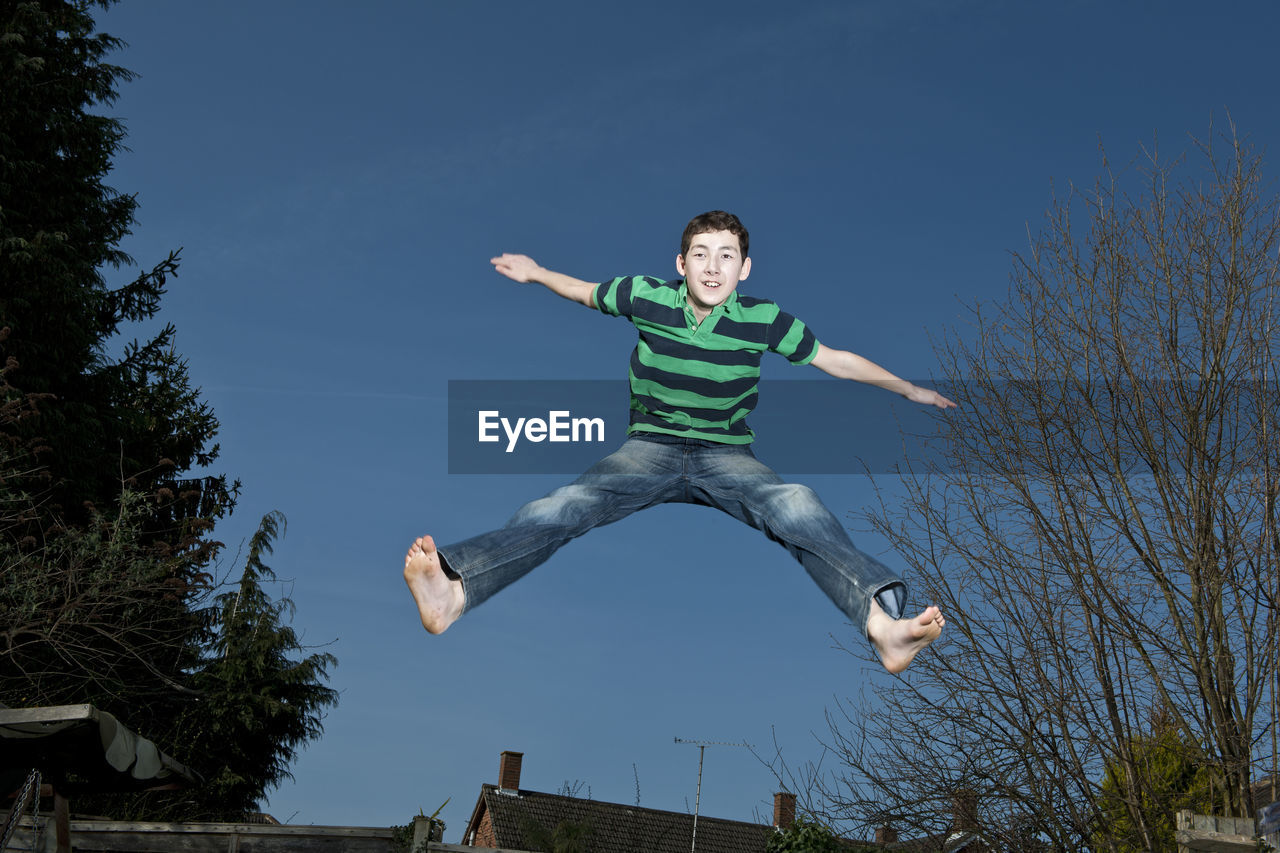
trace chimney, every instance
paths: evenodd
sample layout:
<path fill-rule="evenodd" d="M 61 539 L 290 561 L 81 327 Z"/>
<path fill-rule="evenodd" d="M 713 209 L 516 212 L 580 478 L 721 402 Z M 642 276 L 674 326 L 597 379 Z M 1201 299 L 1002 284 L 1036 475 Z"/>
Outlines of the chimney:
<path fill-rule="evenodd" d="M 896 843 L 899 839 L 897 830 L 892 826 L 887 823 L 876 828 L 875 837 L 876 844 L 883 844 Z"/>
<path fill-rule="evenodd" d="M 503 751 L 500 757 L 500 766 L 498 787 L 503 790 L 518 791 L 519 789 L 523 752 Z"/>
<path fill-rule="evenodd" d="M 952 832 L 975 832 L 979 831 L 977 806 L 978 802 L 977 792 L 967 789 L 959 789 L 953 796 L 953 809 Z"/>
<path fill-rule="evenodd" d="M 774 800 L 774 826 L 783 830 L 791 828 L 795 821 L 796 797 L 793 793 L 783 791 L 775 793 Z"/>

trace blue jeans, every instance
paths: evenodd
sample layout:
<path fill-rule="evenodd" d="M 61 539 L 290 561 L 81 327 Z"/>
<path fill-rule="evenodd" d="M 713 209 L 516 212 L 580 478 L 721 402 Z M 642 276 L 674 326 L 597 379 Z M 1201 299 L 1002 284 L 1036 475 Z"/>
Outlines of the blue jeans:
<path fill-rule="evenodd" d="M 569 540 L 642 509 L 667 501 L 713 506 L 758 529 L 787 549 L 853 624 L 864 631 L 872 596 L 891 617 L 899 618 L 905 605 L 906 586 L 889 568 L 854 547 L 845 530 L 809 487 L 785 483 L 773 470 L 757 460 L 749 447 L 655 434 L 630 438 L 615 452 L 598 462 L 573 482 L 523 506 L 503 528 L 439 549 L 446 568 L 462 579 L 466 609 L 474 608 L 542 563 Z"/>

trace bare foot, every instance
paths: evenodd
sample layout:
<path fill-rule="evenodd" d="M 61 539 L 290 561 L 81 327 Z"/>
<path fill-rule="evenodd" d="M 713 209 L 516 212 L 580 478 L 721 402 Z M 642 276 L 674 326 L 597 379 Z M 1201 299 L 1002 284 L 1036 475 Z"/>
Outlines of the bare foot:
<path fill-rule="evenodd" d="M 446 630 L 461 614 L 464 602 L 464 594 L 461 581 L 449 578 L 442 567 L 434 541 L 431 536 L 424 536 L 415 540 L 405 557 L 404 577 L 418 607 L 423 626 L 430 634 L 439 634 Z"/>
<path fill-rule="evenodd" d="M 867 623 L 867 634 L 876 649 L 886 670 L 895 674 L 905 670 L 917 654 L 939 636 L 946 622 L 937 606 L 930 606 L 913 618 L 891 619 L 873 599 Z"/>

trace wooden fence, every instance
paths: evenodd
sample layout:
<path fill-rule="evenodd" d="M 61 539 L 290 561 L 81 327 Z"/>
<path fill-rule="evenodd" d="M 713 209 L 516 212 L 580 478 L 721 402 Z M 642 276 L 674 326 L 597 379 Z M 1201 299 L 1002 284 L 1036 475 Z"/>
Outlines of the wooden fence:
<path fill-rule="evenodd" d="M 1179 853 L 1254 853 L 1259 849 L 1259 841 L 1269 844 L 1272 849 L 1280 849 L 1280 840 L 1274 832 L 1260 838 L 1256 833 L 1256 824 L 1253 818 L 1228 818 L 1193 814 L 1189 809 L 1176 813 L 1176 835 Z"/>
<path fill-rule="evenodd" d="M 426 841 L 426 818 L 416 818 L 412 851 L 396 843 L 392 828 L 298 825 L 278 825 L 219 823 L 145 823 L 71 820 L 70 825 L 71 848 L 78 853 L 529 853 L 510 849 L 477 848 Z M 53 821 L 41 816 L 38 832 L 33 833 L 29 816 L 21 822 L 4 853 L 55 853 L 56 835 Z"/>

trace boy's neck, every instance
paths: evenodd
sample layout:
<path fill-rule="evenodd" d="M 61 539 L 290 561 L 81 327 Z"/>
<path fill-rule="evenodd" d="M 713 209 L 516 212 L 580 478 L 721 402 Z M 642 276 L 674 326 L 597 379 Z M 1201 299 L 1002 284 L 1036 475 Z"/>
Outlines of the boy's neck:
<path fill-rule="evenodd" d="M 684 286 L 685 296 L 685 305 L 693 315 L 696 322 L 700 325 L 702 322 L 719 308 L 726 308 L 730 301 L 736 297 L 736 293 L 730 293 L 723 302 L 713 306 L 704 308 L 699 306 L 689 291 L 687 281 Z"/>

